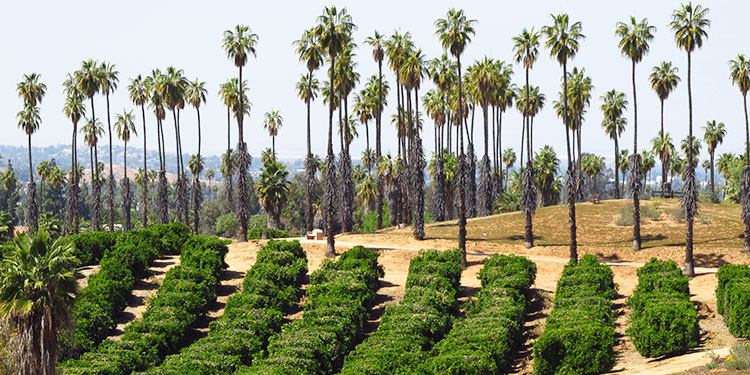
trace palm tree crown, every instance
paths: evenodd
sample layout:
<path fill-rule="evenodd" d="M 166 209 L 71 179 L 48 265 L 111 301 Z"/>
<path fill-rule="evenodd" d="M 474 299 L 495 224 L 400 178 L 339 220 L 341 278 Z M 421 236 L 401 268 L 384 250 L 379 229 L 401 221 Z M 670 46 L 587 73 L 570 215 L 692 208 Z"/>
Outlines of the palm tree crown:
<path fill-rule="evenodd" d="M 680 71 L 677 67 L 673 67 L 672 62 L 662 61 L 659 66 L 654 66 L 649 77 L 651 86 L 655 91 L 661 100 L 666 100 L 672 91 L 675 90 L 681 78 L 676 74 Z"/>
<path fill-rule="evenodd" d="M 585 39 L 585 35 L 582 32 L 582 25 L 580 21 L 571 24 L 569 18 L 568 14 L 562 14 L 558 15 L 551 15 L 553 22 L 553 26 L 546 26 L 542 28 L 542 33 L 546 36 L 545 47 L 550 49 L 550 56 L 556 59 L 560 65 L 566 64 L 568 60 L 572 59 L 577 54 L 581 40 Z"/>
<path fill-rule="evenodd" d="M 706 29 L 711 26 L 711 21 L 707 17 L 709 9 L 704 7 L 699 4 L 694 6 L 690 2 L 687 4 L 683 4 L 679 9 L 675 10 L 672 16 L 672 20 L 669 24 L 670 28 L 675 32 L 675 40 L 679 48 L 691 53 L 702 46 L 704 39 L 708 37 Z"/>
<path fill-rule="evenodd" d="M 463 10 L 457 10 L 453 8 L 449 10 L 445 19 L 439 19 L 435 21 L 436 32 L 444 49 L 448 50 L 453 56 L 458 57 L 463 53 L 466 47 L 471 42 L 471 38 L 475 33 L 474 25 L 478 22 L 475 20 L 467 18 Z"/>
<path fill-rule="evenodd" d="M 228 58 L 233 60 L 236 67 L 242 67 L 246 65 L 247 59 L 249 54 L 256 55 L 256 51 L 255 49 L 258 39 L 257 34 L 251 32 L 250 28 L 245 25 L 236 25 L 234 30 L 225 30 L 222 44 Z"/>
<path fill-rule="evenodd" d="M 641 21 L 637 21 L 635 17 L 631 16 L 630 23 L 618 22 L 616 31 L 616 35 L 621 38 L 619 42 L 619 46 L 623 55 L 630 57 L 633 62 L 637 63 L 641 61 L 644 55 L 648 53 L 650 47 L 649 43 L 654 37 L 653 33 L 656 31 L 656 27 L 648 24 L 648 20 L 644 17 Z"/>

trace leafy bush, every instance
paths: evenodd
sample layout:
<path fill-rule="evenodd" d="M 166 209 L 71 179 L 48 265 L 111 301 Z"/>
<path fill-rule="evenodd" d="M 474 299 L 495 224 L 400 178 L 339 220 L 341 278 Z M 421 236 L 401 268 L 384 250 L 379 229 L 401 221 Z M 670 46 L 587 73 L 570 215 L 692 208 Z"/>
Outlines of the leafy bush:
<path fill-rule="evenodd" d="M 728 327 L 731 334 L 738 337 L 750 338 L 750 267 L 747 265 L 728 265 L 721 266 L 717 274 L 718 283 L 716 293 L 718 312 L 724 316 L 725 323 Z"/>
<path fill-rule="evenodd" d="M 565 266 L 562 277 L 558 280 L 553 309 L 547 320 L 546 327 L 542 335 L 534 344 L 534 373 L 540 375 L 563 374 L 596 374 L 608 371 L 614 363 L 614 319 L 611 309 L 611 299 L 615 295 L 612 271 L 608 266 L 599 263 L 593 255 L 587 254 L 578 262 L 572 261 Z"/>
<path fill-rule="evenodd" d="M 245 275 L 242 292 L 232 296 L 228 301 L 223 315 L 210 325 L 208 336 L 197 341 L 177 354 L 167 356 L 162 364 L 147 371 L 141 375 L 171 374 L 194 375 L 233 374 L 241 365 L 250 365 L 254 357 L 266 348 L 270 337 L 278 332 L 282 327 L 284 314 L 297 298 L 297 293 L 307 272 L 306 256 L 298 241 L 291 242 L 271 241 L 259 251 L 255 265 Z"/>
<path fill-rule="evenodd" d="M 247 239 L 260 239 L 263 237 L 263 233 L 266 232 L 268 239 L 279 238 L 288 238 L 293 237 L 289 233 L 283 230 L 274 229 L 263 227 L 259 228 L 248 229 Z"/>
<path fill-rule="evenodd" d="M 252 366 L 241 369 L 235 374 L 307 374 L 312 375 L 333 373 L 338 369 L 343 357 L 352 348 L 355 338 L 361 333 L 378 286 L 378 280 L 383 274 L 382 267 L 377 264 L 378 252 L 357 246 L 341 255 L 338 261 L 325 260 L 320 268 L 310 276 L 310 286 L 307 290 L 307 301 L 302 319 L 287 324 L 281 333 L 271 338 L 267 349 L 268 355 L 263 359 L 253 361 Z"/>
<path fill-rule="evenodd" d="M 179 265 L 168 271 L 155 297 L 150 300 L 141 320 L 134 321 L 126 327 L 121 340 L 106 340 L 95 351 L 84 354 L 79 360 L 67 361 L 61 365 L 66 374 L 95 374 L 126 375 L 159 363 L 167 355 L 185 345 L 191 327 L 215 297 L 215 291 L 224 256 L 227 251 L 226 242 L 214 237 L 194 236 L 183 244 Z"/>
<path fill-rule="evenodd" d="M 239 222 L 233 213 L 231 213 L 222 215 L 217 218 L 216 223 L 215 233 L 220 236 L 229 238 L 234 237 L 239 227 Z"/>
<path fill-rule="evenodd" d="M 173 222 L 175 223 L 163 224 L 158 224 L 152 225 L 144 230 L 151 233 L 163 242 L 167 250 L 167 254 L 174 255 L 181 254 L 181 247 L 192 235 L 190 228 L 181 222 Z"/>
<path fill-rule="evenodd" d="M 510 360 L 512 352 L 517 344 L 527 306 L 526 291 L 533 284 L 537 266 L 526 258 L 512 255 L 496 255 L 485 260 L 484 266 L 479 272 L 482 288 L 477 295 L 477 301 L 466 319 L 457 323 L 444 339 L 437 343 L 430 358 L 421 366 L 424 373 L 439 375 L 466 374 L 497 374 L 509 371 L 511 366 Z"/>
<path fill-rule="evenodd" d="M 89 277 L 87 288 L 82 289 L 77 297 L 72 312 L 72 335 L 64 337 L 61 344 L 63 357 L 75 357 L 94 348 L 107 337 L 109 331 L 115 327 L 115 317 L 126 307 L 126 300 L 136 280 L 147 275 L 148 264 L 156 258 L 166 253 L 167 249 L 163 242 L 151 231 L 132 231 L 118 236 L 113 246 L 104 249 L 100 263 L 100 271 Z M 92 234 L 87 233 L 72 237 L 71 242 L 84 244 L 78 251 L 90 258 L 96 258 L 100 250 L 112 240 L 109 234 L 99 233 Z"/>
<path fill-rule="evenodd" d="M 454 317 L 458 310 L 458 304 L 456 298 L 461 271 L 461 250 L 454 250 L 443 252 L 431 251 L 421 251 L 419 256 L 411 259 L 404 298 L 399 305 L 387 307 L 377 331 L 372 334 L 345 358 L 342 374 L 376 374 L 413 373 L 428 355 L 429 351 L 450 329 Z"/>
<path fill-rule="evenodd" d="M 681 352 L 698 345 L 699 329 L 696 310 L 690 299 L 688 280 L 674 261 L 661 261 L 653 258 L 637 271 L 639 283 L 628 303 L 633 310 L 631 317 L 631 326 L 627 331 L 640 354 L 647 357 L 654 357 Z"/>
<path fill-rule="evenodd" d="M 105 251 L 115 245 L 119 234 L 112 232 L 87 232 L 65 237 L 61 240 L 67 243 L 73 242 L 75 256 L 80 260 L 82 266 L 91 265 L 99 263 L 103 256 Z"/>

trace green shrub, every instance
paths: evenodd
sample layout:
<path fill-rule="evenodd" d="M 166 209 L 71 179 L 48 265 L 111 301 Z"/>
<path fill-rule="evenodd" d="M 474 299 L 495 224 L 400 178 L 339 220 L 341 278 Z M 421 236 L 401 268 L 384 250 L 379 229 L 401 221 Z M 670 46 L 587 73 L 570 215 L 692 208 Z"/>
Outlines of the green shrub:
<path fill-rule="evenodd" d="M 382 268 L 377 264 L 378 252 L 357 246 L 341 255 L 338 261 L 324 261 L 321 267 L 310 276 L 310 286 L 307 290 L 307 298 L 302 319 L 289 323 L 281 333 L 271 338 L 267 350 L 268 355 L 261 360 L 253 361 L 252 366 L 240 369 L 236 374 L 328 374 L 336 371 L 347 352 L 351 350 L 355 339 L 362 331 L 378 286 L 378 278 L 383 276 Z"/>
<path fill-rule="evenodd" d="M 219 236 L 230 238 L 234 237 L 239 227 L 239 222 L 233 213 L 230 213 L 219 216 L 216 221 L 215 234 Z"/>
<path fill-rule="evenodd" d="M 293 237 L 289 233 L 283 230 L 274 229 L 263 227 L 258 228 L 248 229 L 247 239 L 262 239 L 264 231 L 267 235 L 267 239 L 280 238 L 288 238 Z"/>
<path fill-rule="evenodd" d="M 163 224 L 158 224 L 152 225 L 145 229 L 146 232 L 152 233 L 155 237 L 160 238 L 166 248 L 166 253 L 172 255 L 177 255 L 181 253 L 182 246 L 191 236 L 191 231 L 189 227 L 180 222 L 173 222 L 175 223 Z"/>
<path fill-rule="evenodd" d="M 647 357 L 656 357 L 681 352 L 698 345 L 699 329 L 696 310 L 690 299 L 688 280 L 674 261 L 661 261 L 653 258 L 637 271 L 639 283 L 628 303 L 632 307 L 631 326 L 627 331 L 640 354 Z"/>
<path fill-rule="evenodd" d="M 72 242 L 75 249 L 74 255 L 81 261 L 81 265 L 85 266 L 99 263 L 106 250 L 114 246 L 119 235 L 118 233 L 110 232 L 87 232 L 65 237 L 61 240 L 67 242 Z"/>
<path fill-rule="evenodd" d="M 553 309 L 548 318 L 544 332 L 534 344 L 534 373 L 541 375 L 564 374 L 596 374 L 608 371 L 614 365 L 614 316 L 612 311 L 611 299 L 615 294 L 612 270 L 607 266 L 599 263 L 593 255 L 587 254 L 577 262 L 572 261 L 565 266 L 562 276 L 557 284 Z"/>
<path fill-rule="evenodd" d="M 725 298 L 727 286 L 730 282 L 750 279 L 750 268 L 746 265 L 734 265 L 728 264 L 720 267 L 717 273 L 717 279 L 718 283 L 716 291 L 717 307 L 718 312 L 723 315 L 724 313 L 724 307 L 726 300 Z"/>
<path fill-rule="evenodd" d="M 159 363 L 167 355 L 184 346 L 192 326 L 215 298 L 215 289 L 218 285 L 218 277 L 226 250 L 226 242 L 214 237 L 194 236 L 183 244 L 179 265 L 171 269 L 167 274 L 155 297 L 150 300 L 142 319 L 133 322 L 127 326 L 121 340 L 109 340 L 102 343 L 95 351 L 84 354 L 80 360 L 67 361 L 61 365 L 66 374 L 119 374 L 126 375 Z M 118 242 L 129 234 L 124 234 Z"/>
<path fill-rule="evenodd" d="M 345 358 L 342 374 L 375 374 L 412 373 L 427 355 L 429 350 L 449 331 L 458 308 L 456 297 L 462 268 L 460 249 L 442 252 L 431 250 L 420 252 L 419 256 L 411 260 L 404 298 L 399 305 L 387 307 L 377 331 L 372 334 Z"/>

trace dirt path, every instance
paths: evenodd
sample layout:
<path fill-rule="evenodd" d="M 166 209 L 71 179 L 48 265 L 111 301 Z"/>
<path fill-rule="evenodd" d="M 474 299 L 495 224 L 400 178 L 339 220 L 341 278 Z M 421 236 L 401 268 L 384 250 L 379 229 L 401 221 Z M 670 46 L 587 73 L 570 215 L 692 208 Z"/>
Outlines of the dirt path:
<path fill-rule="evenodd" d="M 98 272 L 100 268 L 99 263 L 94 265 L 85 266 L 79 268 L 76 273 L 76 277 L 79 289 L 79 290 L 85 288 L 88 284 L 89 277 L 94 274 Z"/>
<path fill-rule="evenodd" d="M 162 283 L 167 272 L 173 267 L 179 264 L 180 255 L 170 255 L 156 259 L 151 265 L 149 269 L 154 275 L 146 279 L 137 280 L 127 302 L 128 304 L 124 311 L 120 313 L 116 321 L 117 326 L 108 339 L 118 340 L 124 332 L 124 328 L 131 322 L 140 318 L 145 311 L 147 306 L 148 299 L 155 295 L 159 287 Z"/>

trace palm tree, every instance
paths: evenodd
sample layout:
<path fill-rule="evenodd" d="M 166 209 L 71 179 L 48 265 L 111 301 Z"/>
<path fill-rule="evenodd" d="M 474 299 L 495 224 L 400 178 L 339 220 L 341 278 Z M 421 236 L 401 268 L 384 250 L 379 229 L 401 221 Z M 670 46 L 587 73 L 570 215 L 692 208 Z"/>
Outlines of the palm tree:
<path fill-rule="evenodd" d="M 676 88 L 681 78 L 677 74 L 679 70 L 677 67 L 673 67 L 671 62 L 662 61 L 660 65 L 654 66 L 650 75 L 650 84 L 657 94 L 660 100 L 661 107 L 660 111 L 661 125 L 661 134 L 664 135 L 664 102 L 668 97 Z M 668 192 L 667 187 L 669 187 L 666 180 L 667 166 L 662 163 L 662 197 L 666 196 Z"/>
<path fill-rule="evenodd" d="M 317 96 L 319 85 L 318 81 L 313 74 L 323 63 L 323 51 L 321 46 L 316 37 L 314 29 L 304 31 L 302 39 L 295 41 L 296 48 L 300 61 L 304 62 L 308 72 L 306 75 L 302 75 L 301 79 L 297 85 L 298 95 L 306 104 L 307 116 L 307 152 L 305 160 L 306 182 L 306 231 L 310 232 L 313 228 L 313 195 L 315 188 L 315 166 L 312 155 L 311 148 L 311 128 L 310 107 L 311 103 Z"/>
<path fill-rule="evenodd" d="M 393 224 L 397 223 L 397 217 L 399 209 L 399 194 L 398 175 L 401 173 L 402 167 L 400 159 L 392 157 L 389 152 L 380 162 L 377 167 L 377 171 L 378 175 L 382 176 L 385 185 L 388 191 L 387 196 L 389 211 L 389 221 Z"/>
<path fill-rule="evenodd" d="M 281 128 L 283 124 L 283 118 L 278 110 L 271 109 L 270 111 L 265 113 L 264 118 L 264 127 L 268 132 L 272 139 L 272 158 L 275 162 L 276 159 L 275 146 L 275 137 L 277 136 L 279 128 Z"/>
<path fill-rule="evenodd" d="M 748 121 L 747 98 L 747 94 L 750 89 L 750 61 L 744 54 L 740 54 L 734 59 L 729 61 L 730 69 L 730 78 L 733 84 L 738 86 L 743 97 L 743 108 L 745 119 L 746 140 L 745 145 L 745 166 L 743 169 L 742 184 L 740 184 L 741 194 L 740 192 L 742 207 L 742 218 L 745 224 L 743 252 L 750 252 L 750 155 L 750 125 Z"/>
<path fill-rule="evenodd" d="M 568 170 L 566 176 L 566 182 L 567 198 L 569 206 L 570 228 L 570 255 L 571 259 L 577 260 L 578 257 L 577 250 L 575 206 L 576 194 L 575 195 L 574 169 L 571 156 L 570 144 L 568 109 L 568 85 L 567 62 L 575 57 L 578 51 L 580 41 L 586 37 L 581 33 L 582 26 L 580 22 L 570 23 L 568 14 L 561 14 L 556 16 L 552 14 L 553 26 L 546 26 L 542 29 L 542 33 L 546 35 L 545 47 L 550 48 L 550 56 L 556 59 L 563 69 L 563 95 L 564 123 L 566 138 L 568 165 Z"/>
<path fill-rule="evenodd" d="M 333 6 L 325 8 L 323 14 L 318 17 L 318 24 L 315 28 L 315 35 L 321 47 L 331 61 L 329 72 L 329 87 L 331 92 L 335 89 L 336 57 L 341 54 L 349 43 L 351 33 L 356 27 L 352 22 L 351 16 L 347 12 L 345 8 L 340 10 Z M 333 120 L 334 108 L 333 91 L 331 96 L 328 101 L 329 109 L 328 145 L 327 150 L 324 197 L 323 202 L 325 221 L 325 231 L 327 239 L 326 257 L 335 257 L 333 225 L 335 211 L 336 182 L 335 161 L 333 151 Z"/>
<path fill-rule="evenodd" d="M 186 93 L 186 101 L 195 108 L 197 116 L 198 144 L 198 150 L 197 154 L 201 156 L 201 143 L 202 137 L 200 115 L 200 106 L 206 103 L 207 90 L 205 87 L 206 82 L 201 82 L 196 78 L 194 81 L 188 82 Z"/>
<path fill-rule="evenodd" d="M 165 97 L 162 89 L 164 85 L 161 83 L 166 77 L 157 69 L 152 71 L 152 75 L 145 78 L 144 84 L 147 88 L 147 96 L 150 100 L 150 105 L 153 109 L 157 122 L 157 139 L 159 158 L 159 162 L 157 202 L 157 210 L 160 223 L 165 224 L 169 221 L 168 206 L 168 191 L 165 167 L 166 151 L 164 140 L 163 122 L 166 117 L 166 111 L 164 105 L 165 101 Z"/>
<path fill-rule="evenodd" d="M 12 242 L 13 249 L 5 255 L 0 266 L 0 312 L 5 316 L 9 316 L 12 327 L 16 334 L 19 352 L 18 375 L 54 375 L 55 371 L 58 330 L 68 324 L 77 286 L 75 273 L 78 262 L 74 255 L 73 244 L 69 241 L 52 241 L 46 231 L 41 230 L 31 239 L 27 234 L 22 234 Z"/>
<path fill-rule="evenodd" d="M 80 187 L 78 182 L 79 178 L 78 173 L 77 143 L 78 123 L 84 116 L 85 110 L 83 102 L 85 97 L 80 93 L 75 85 L 73 77 L 69 73 L 64 83 L 66 97 L 66 101 L 63 110 L 65 114 L 73 123 L 73 130 L 71 152 L 71 176 L 67 190 L 66 199 L 66 218 L 63 233 L 66 236 L 71 230 L 72 225 L 72 234 L 78 234 L 80 226 L 78 202 L 79 202 Z"/>
<path fill-rule="evenodd" d="M 130 80 L 130 84 L 128 87 L 129 97 L 133 104 L 141 107 L 143 128 L 142 134 L 143 140 L 143 170 L 147 172 L 147 154 L 145 108 L 146 103 L 149 101 L 149 88 L 140 74 L 135 78 Z M 144 228 L 148 226 L 148 192 L 147 179 L 142 179 L 141 190 L 141 206 L 143 226 Z"/>
<path fill-rule="evenodd" d="M 723 140 L 726 135 L 726 131 L 724 123 L 720 122 L 718 124 L 715 120 L 707 121 L 705 128 L 704 126 L 704 136 L 703 138 L 707 145 L 707 149 L 710 155 L 711 191 L 713 193 L 715 192 L 714 175 L 714 159 L 716 148 L 719 144 L 723 143 Z"/>
<path fill-rule="evenodd" d="M 118 138 L 124 142 L 124 151 L 123 155 L 124 161 L 124 177 L 121 183 L 122 204 L 123 230 L 127 232 L 131 229 L 130 211 L 131 205 L 130 180 L 127 176 L 127 145 L 132 135 L 138 135 L 135 129 L 134 120 L 135 118 L 132 111 L 123 110 L 123 113 L 116 115 L 116 121 L 115 125 Z"/>
<path fill-rule="evenodd" d="M 27 134 L 28 138 L 29 165 L 30 177 L 28 191 L 29 201 L 27 209 L 28 211 L 27 215 L 30 226 L 34 230 L 38 229 L 38 204 L 36 196 L 36 188 L 33 177 L 34 170 L 32 161 L 31 138 L 33 134 L 37 131 L 41 123 L 41 119 L 38 106 L 42 101 L 45 95 L 47 87 L 44 83 L 39 82 L 40 76 L 37 72 L 28 75 L 24 75 L 22 80 L 17 86 L 17 90 L 19 97 L 24 101 L 24 109 L 17 114 L 19 121 L 18 126 Z"/>
<path fill-rule="evenodd" d="M 699 5 L 694 6 L 689 2 L 673 12 L 670 28 L 675 32 L 675 40 L 679 48 L 685 50 L 687 54 L 688 70 L 687 74 L 689 121 L 689 138 L 693 138 L 692 120 L 693 114 L 691 78 L 691 59 L 692 53 L 703 45 L 703 41 L 707 36 L 706 28 L 710 27 L 711 21 L 706 17 L 709 10 Z M 690 276 L 694 276 L 693 245 L 693 231 L 694 217 L 698 207 L 697 190 L 695 184 L 695 170 L 694 156 L 691 151 L 687 153 L 688 167 L 684 179 L 685 184 L 682 202 L 686 218 L 686 258 L 685 273 Z"/>
<path fill-rule="evenodd" d="M 491 162 L 489 158 L 489 118 L 488 109 L 490 101 L 489 96 L 495 91 L 499 80 L 499 76 L 494 61 L 486 57 L 474 64 L 473 75 L 480 98 L 480 103 L 483 112 L 484 128 L 484 155 L 480 164 L 479 205 L 479 216 L 486 216 L 492 213 L 494 197 L 491 179 Z"/>
<path fill-rule="evenodd" d="M 225 209 L 228 211 L 235 209 L 233 197 L 234 197 L 233 188 L 233 177 L 235 166 L 232 162 L 233 161 L 231 145 L 231 113 L 234 113 L 236 118 L 240 116 L 239 107 L 239 93 L 238 82 L 236 78 L 232 78 L 220 86 L 219 93 L 222 98 L 222 102 L 227 108 L 227 151 L 222 157 L 222 166 L 220 170 L 224 179 L 224 184 L 226 195 Z"/>
<path fill-rule="evenodd" d="M 384 57 L 384 35 L 376 31 L 373 36 L 370 36 L 365 39 L 365 43 L 373 48 L 372 55 L 374 60 L 378 65 L 378 74 L 377 79 L 378 83 L 377 98 L 377 104 L 375 108 L 376 132 L 375 142 L 376 144 L 376 163 L 380 163 L 382 157 L 381 142 L 381 138 L 382 124 L 381 120 L 384 103 L 384 90 L 382 70 L 382 64 Z M 382 211 L 383 189 L 383 183 L 382 179 L 378 174 L 377 183 L 377 191 L 376 200 L 377 204 L 376 225 L 376 229 L 382 229 Z"/>
<path fill-rule="evenodd" d="M 527 133 L 527 164 L 524 170 L 522 185 L 524 189 L 521 198 L 521 207 L 525 216 L 525 246 L 529 248 L 533 247 L 533 230 L 531 217 L 536 207 L 536 191 L 533 185 L 533 181 L 532 154 L 530 141 L 531 137 L 531 130 L 529 118 L 530 97 L 529 72 L 538 58 L 539 34 L 533 28 L 530 30 L 524 28 L 521 34 L 513 38 L 514 44 L 514 61 L 517 63 L 522 63 L 525 70 L 525 103 L 523 113 L 524 128 Z"/>
<path fill-rule="evenodd" d="M 248 54 L 256 55 L 255 47 L 258 40 L 258 36 L 252 32 L 248 26 L 242 25 L 237 25 L 234 30 L 228 30 L 224 31 L 223 47 L 228 57 L 234 61 L 234 65 L 238 67 L 239 73 L 238 81 L 239 89 L 239 107 L 240 111 L 238 115 L 238 145 L 236 150 L 238 157 L 238 183 L 239 197 L 238 219 L 240 223 L 239 241 L 243 242 L 247 241 L 247 217 L 248 196 L 247 175 L 250 162 L 250 159 L 244 139 L 243 123 L 244 121 L 244 94 L 242 74 L 242 69 L 247 62 Z"/>
<path fill-rule="evenodd" d="M 200 222 L 200 208 L 203 198 L 202 187 L 199 178 L 204 166 L 204 158 L 199 154 L 191 156 L 188 163 L 188 167 L 193 177 L 192 195 L 193 213 L 193 233 L 198 235 Z"/>
<path fill-rule="evenodd" d="M 671 157 L 674 150 L 674 146 L 669 133 L 660 133 L 652 139 L 652 150 L 659 158 L 662 165 L 662 190 L 671 190 L 671 181 L 667 181 L 667 172 L 670 168 Z"/>
<path fill-rule="evenodd" d="M 286 202 L 290 183 L 287 179 L 289 173 L 283 165 L 272 159 L 265 164 L 257 183 L 255 185 L 258 197 L 267 215 L 267 227 L 273 229 L 280 229 L 280 217 L 283 207 Z"/>
<path fill-rule="evenodd" d="M 44 202 L 44 183 L 48 178 L 51 171 L 51 166 L 50 162 L 46 160 L 42 160 L 42 161 L 38 163 L 36 168 L 36 172 L 39 177 L 40 181 L 40 185 L 39 189 L 40 193 L 39 195 L 40 201 Z"/>
<path fill-rule="evenodd" d="M 506 168 L 506 185 L 505 190 L 507 190 L 507 182 L 509 173 L 509 169 L 515 164 L 516 160 L 516 155 L 515 151 L 511 148 L 508 148 L 503 151 L 502 156 L 502 161 Z"/>
<path fill-rule="evenodd" d="M 211 197 L 210 199 L 213 190 L 212 187 L 211 183 L 214 177 L 215 177 L 215 173 L 214 169 L 210 168 L 206 170 L 206 178 L 208 179 L 208 183 L 209 199 L 210 201 Z"/>
<path fill-rule="evenodd" d="M 457 62 L 458 80 L 457 78 L 458 90 L 458 119 L 464 119 L 463 106 L 461 64 L 460 58 L 475 32 L 474 26 L 478 21 L 466 17 L 463 10 L 450 9 L 447 13 L 445 19 L 439 19 L 435 21 L 436 32 L 444 49 L 449 50 L 452 55 L 456 58 Z M 466 169 L 464 152 L 463 147 L 463 124 L 459 124 L 460 142 L 461 145 L 458 166 L 458 190 L 459 200 L 458 209 L 459 213 L 458 223 L 459 227 L 458 238 L 458 247 L 464 250 L 462 257 L 462 266 L 466 263 L 465 257 L 466 243 L 466 214 L 465 199 Z"/>
<path fill-rule="evenodd" d="M 604 157 L 591 154 L 584 154 L 582 158 L 582 170 L 585 175 L 592 181 L 592 187 L 591 191 L 596 193 L 596 176 L 604 170 L 605 166 Z"/>
<path fill-rule="evenodd" d="M 92 226 L 95 231 L 101 230 L 100 194 L 98 159 L 97 145 L 100 138 L 103 134 L 103 129 L 100 122 L 96 119 L 88 119 L 87 124 L 80 129 L 84 134 L 84 140 L 89 147 L 91 164 L 91 184 L 92 194 L 90 198 L 91 216 Z"/>
<path fill-rule="evenodd" d="M 173 115 L 173 121 L 175 129 L 176 147 L 177 184 L 176 189 L 176 198 L 177 218 L 184 223 L 188 223 L 189 219 L 186 176 L 184 168 L 181 140 L 181 131 L 178 112 L 184 105 L 185 96 L 189 82 L 183 75 L 183 70 L 170 66 L 162 77 L 157 86 L 157 90 L 161 92 L 164 100 Z"/>
<path fill-rule="evenodd" d="M 101 62 L 99 69 L 101 75 L 100 82 L 100 91 L 106 98 L 108 130 L 109 138 L 109 170 L 108 185 L 109 231 L 114 231 L 114 219 L 115 181 L 113 171 L 113 154 L 112 150 L 113 144 L 112 128 L 110 112 L 109 95 L 117 89 L 119 80 L 118 76 L 119 72 L 115 70 L 115 65 L 105 62 Z"/>
<path fill-rule="evenodd" d="M 618 22 L 615 34 L 620 37 L 619 46 L 623 55 L 629 57 L 632 63 L 632 79 L 633 97 L 634 119 L 633 123 L 634 135 L 634 146 L 632 158 L 630 188 L 633 196 L 634 216 L 634 226 L 633 251 L 641 250 L 640 220 L 640 209 L 639 194 L 642 188 L 641 184 L 641 162 L 637 146 L 638 126 L 636 84 L 635 71 L 636 73 L 636 64 L 642 60 L 643 56 L 647 54 L 649 50 L 649 42 L 654 38 L 653 33 L 657 28 L 648 24 L 648 20 L 645 18 L 638 22 L 635 17 L 631 16 L 630 23 Z"/>
<path fill-rule="evenodd" d="M 607 135 L 614 141 L 615 163 L 615 172 L 614 199 L 620 199 L 619 180 L 619 146 L 618 141 L 619 137 L 625 129 L 628 120 L 621 116 L 626 109 L 628 102 L 624 93 L 612 89 L 604 94 L 601 98 L 602 102 L 600 107 L 604 115 L 604 118 L 601 125 Z"/>
<path fill-rule="evenodd" d="M 650 174 L 655 165 L 655 156 L 653 152 L 648 150 L 642 150 L 641 156 L 643 167 L 644 188 L 647 187 L 648 180 L 650 180 Z"/>

